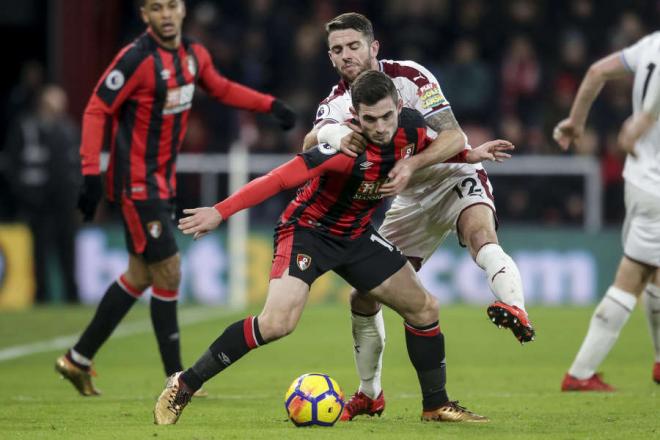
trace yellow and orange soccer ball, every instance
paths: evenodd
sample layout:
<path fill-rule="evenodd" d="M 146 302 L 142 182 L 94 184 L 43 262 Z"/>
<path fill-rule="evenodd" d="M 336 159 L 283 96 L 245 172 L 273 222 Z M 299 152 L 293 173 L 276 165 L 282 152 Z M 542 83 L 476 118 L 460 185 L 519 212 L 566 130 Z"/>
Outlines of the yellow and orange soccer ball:
<path fill-rule="evenodd" d="M 328 427 L 333 426 L 340 416 L 344 407 L 344 396 L 337 382 L 327 375 L 320 373 L 307 373 L 295 379 L 285 394 L 285 406 L 290 419 L 297 427 L 310 426 L 321 426 Z"/>

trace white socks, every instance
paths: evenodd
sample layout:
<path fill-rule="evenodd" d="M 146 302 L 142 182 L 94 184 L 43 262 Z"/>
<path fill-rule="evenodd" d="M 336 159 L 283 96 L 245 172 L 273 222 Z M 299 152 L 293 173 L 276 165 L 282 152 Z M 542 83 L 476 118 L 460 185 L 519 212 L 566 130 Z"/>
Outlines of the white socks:
<path fill-rule="evenodd" d="M 489 286 L 498 300 L 509 305 L 515 306 L 525 311 L 521 276 L 515 262 L 503 250 L 498 244 L 490 243 L 483 246 L 478 252 L 475 259 L 476 263 L 486 272 L 488 279 Z"/>
<path fill-rule="evenodd" d="M 69 352 L 72 360 L 76 363 L 84 366 L 88 367 L 92 365 L 92 360 L 75 351 L 72 347 Z"/>
<path fill-rule="evenodd" d="M 655 362 L 660 362 L 660 286 L 650 283 L 648 283 L 642 296 L 651 335 L 655 351 Z"/>
<path fill-rule="evenodd" d="M 373 399 L 377 398 L 382 389 L 381 382 L 382 356 L 385 343 L 385 331 L 382 310 L 379 310 L 375 315 L 369 316 L 363 316 L 352 313 L 352 331 L 354 343 L 354 353 L 355 361 L 361 380 L 359 390 L 360 391 Z"/>
<path fill-rule="evenodd" d="M 570 375 L 578 379 L 586 379 L 591 377 L 612 348 L 635 306 L 636 302 L 635 295 L 624 291 L 618 288 L 611 286 L 595 310 L 591 320 L 588 332 L 576 357 L 569 371 Z"/>

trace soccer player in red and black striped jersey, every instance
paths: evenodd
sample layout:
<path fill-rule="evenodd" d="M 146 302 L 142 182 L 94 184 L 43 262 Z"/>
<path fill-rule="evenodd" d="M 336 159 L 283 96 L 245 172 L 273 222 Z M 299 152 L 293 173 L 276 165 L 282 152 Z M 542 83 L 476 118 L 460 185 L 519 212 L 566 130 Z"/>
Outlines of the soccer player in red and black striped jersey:
<path fill-rule="evenodd" d="M 100 174 L 100 153 L 103 147 L 110 148 L 110 160 L 105 181 L 107 198 L 121 208 L 129 254 L 128 269 L 107 290 L 93 319 L 76 344 L 56 362 L 56 369 L 84 395 L 99 394 L 91 382 L 90 372 L 93 357 L 131 307 L 150 285 L 153 293 L 150 303 L 152 321 L 165 371 L 168 376 L 182 369 L 176 309 L 180 276 L 180 259 L 172 228 L 176 184 L 175 160 L 185 134 L 196 85 L 224 104 L 240 109 L 273 114 L 286 130 L 294 125 L 295 115 L 287 105 L 272 96 L 258 92 L 223 77 L 214 67 L 208 51 L 200 44 L 181 36 L 181 28 L 186 10 L 183 0 L 143 0 L 141 4 L 142 19 L 148 27 L 145 33 L 120 51 L 102 76 L 91 97 L 84 114 L 81 152 L 84 183 L 79 200 L 79 207 L 86 221 L 91 220 L 103 192 Z"/>
<path fill-rule="evenodd" d="M 276 228 L 275 249 L 267 299 L 262 314 L 231 324 L 190 369 L 171 376 L 154 409 L 155 424 L 174 424 L 194 393 L 206 381 L 237 361 L 252 349 L 285 336 L 293 331 L 301 315 L 312 283 L 325 272 L 333 270 L 360 292 L 390 306 L 403 317 L 409 356 L 417 373 L 423 397 L 422 419 L 430 421 L 462 421 L 483 422 L 489 419 L 473 413 L 449 400 L 446 390 L 444 339 L 438 324 L 438 302 L 421 285 L 412 266 L 398 249 L 382 237 L 371 224 L 371 216 L 383 198 L 383 189 L 396 162 L 419 152 L 433 158 L 442 153 L 426 146 L 431 144 L 423 117 L 415 110 L 404 108 L 391 79 L 381 72 L 367 71 L 357 78 L 353 86 L 352 101 L 361 127 L 368 141 L 366 150 L 356 157 L 350 157 L 322 144 L 305 152 L 268 174 L 251 182 L 232 196 L 212 207 L 183 210 L 191 216 L 180 220 L 179 227 L 185 234 L 193 234 L 197 238 L 216 228 L 223 220 L 240 210 L 257 204 L 286 188 L 292 188 L 307 182 L 283 213 Z M 464 150 L 453 160 L 473 162 L 491 158 L 495 147 L 486 145 L 474 150 Z"/>

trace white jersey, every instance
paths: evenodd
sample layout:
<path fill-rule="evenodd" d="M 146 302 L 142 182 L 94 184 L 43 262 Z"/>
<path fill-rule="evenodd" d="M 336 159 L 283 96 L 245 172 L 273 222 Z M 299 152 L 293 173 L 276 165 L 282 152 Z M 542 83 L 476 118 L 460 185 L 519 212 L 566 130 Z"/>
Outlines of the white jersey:
<path fill-rule="evenodd" d="M 443 94 L 438 82 L 432 73 L 418 63 L 411 61 L 379 60 L 379 69 L 392 79 L 405 107 L 416 109 L 426 118 L 435 114 L 450 109 L 450 104 Z M 481 169 L 481 166 L 458 163 L 442 163 L 419 170 L 411 179 L 410 183 L 401 196 L 427 199 L 436 187 L 440 186 L 441 182 L 448 177 L 459 174 L 473 174 L 475 169 Z M 332 90 L 329 96 L 320 103 L 313 126 L 318 127 L 326 123 L 333 122 L 341 123 L 351 119 L 352 115 L 350 111 L 352 104 L 350 90 L 346 82 L 341 80 Z M 431 137 L 435 137 L 435 133 L 429 127 L 428 132 Z"/>
<path fill-rule="evenodd" d="M 649 111 L 657 116 L 660 99 L 660 32 L 656 32 L 643 38 L 633 45 L 621 51 L 621 58 L 625 66 L 635 74 L 632 97 L 633 105 L 633 112 Z M 626 159 L 623 175 L 625 180 L 649 192 L 657 194 L 660 183 L 660 122 L 656 122 L 650 130 L 635 143 L 636 159 L 629 154 Z"/>

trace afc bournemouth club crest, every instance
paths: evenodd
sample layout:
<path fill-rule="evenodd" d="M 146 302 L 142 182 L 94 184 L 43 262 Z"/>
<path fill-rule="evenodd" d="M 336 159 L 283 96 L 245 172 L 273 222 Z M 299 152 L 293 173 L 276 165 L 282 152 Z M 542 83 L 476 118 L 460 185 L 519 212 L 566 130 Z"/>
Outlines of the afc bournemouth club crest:
<path fill-rule="evenodd" d="M 160 221 L 153 221 L 148 223 L 147 224 L 147 230 L 150 236 L 151 236 L 155 239 L 157 239 L 161 236 L 162 230 L 162 225 Z"/>
<path fill-rule="evenodd" d="M 297 265 L 301 271 L 304 271 L 310 267 L 312 259 L 311 257 L 305 254 L 298 254 L 297 257 L 296 261 Z"/>

